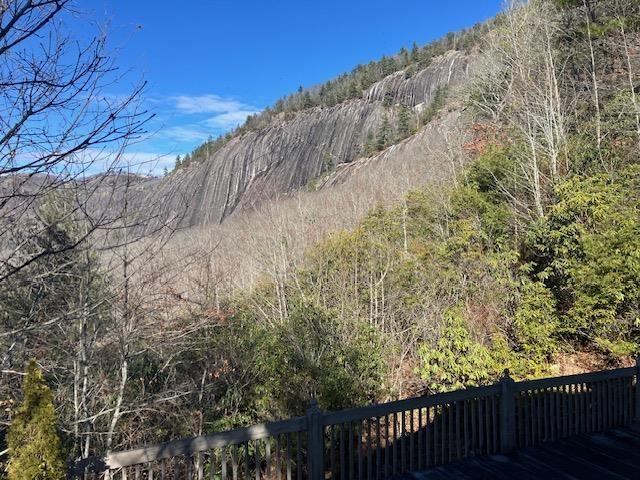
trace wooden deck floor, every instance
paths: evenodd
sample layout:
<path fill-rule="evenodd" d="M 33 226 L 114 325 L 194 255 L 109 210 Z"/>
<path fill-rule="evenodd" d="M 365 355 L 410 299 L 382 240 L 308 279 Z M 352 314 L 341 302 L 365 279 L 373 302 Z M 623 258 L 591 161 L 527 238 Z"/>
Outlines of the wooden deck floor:
<path fill-rule="evenodd" d="M 448 465 L 406 475 L 404 480 L 459 480 L 502 479 L 516 480 L 541 479 L 545 480 L 580 479 L 627 479 L 640 480 L 640 429 L 636 428 L 616 429 L 603 434 L 585 435 L 521 450 L 514 455 L 506 456 L 498 455 L 466 459 Z"/>

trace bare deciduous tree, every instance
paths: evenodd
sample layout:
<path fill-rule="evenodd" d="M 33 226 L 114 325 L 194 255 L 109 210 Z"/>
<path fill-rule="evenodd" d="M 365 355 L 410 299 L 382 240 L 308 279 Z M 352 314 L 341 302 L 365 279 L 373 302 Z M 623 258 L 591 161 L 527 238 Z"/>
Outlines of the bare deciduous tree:
<path fill-rule="evenodd" d="M 102 32 L 82 44 L 69 36 L 64 27 L 65 21 L 78 14 L 73 0 L 7 0 L 0 2 L 0 283 L 41 257 L 62 253 L 56 250 L 43 249 L 26 254 L 22 243 L 16 240 L 15 235 L 24 217 L 29 216 L 43 197 L 53 191 L 73 187 L 79 182 L 87 182 L 87 177 L 99 168 L 104 172 L 114 168 L 127 144 L 141 135 L 151 115 L 140 108 L 138 100 L 144 84 L 139 84 L 127 95 L 115 97 L 105 90 L 119 79 L 119 73 L 107 51 L 107 37 Z M 65 245 L 67 249 L 75 248 L 96 231 L 114 221 L 107 208 L 91 211 L 89 197 L 100 189 L 104 175 L 77 194 L 73 216 L 83 216 L 89 227 L 75 245 Z M 48 226 L 42 224 L 40 232 Z"/>

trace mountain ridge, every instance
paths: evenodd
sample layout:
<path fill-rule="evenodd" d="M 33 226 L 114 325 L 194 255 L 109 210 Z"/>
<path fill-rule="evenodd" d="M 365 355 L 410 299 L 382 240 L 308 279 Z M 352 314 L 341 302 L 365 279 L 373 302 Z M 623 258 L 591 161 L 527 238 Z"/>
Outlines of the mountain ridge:
<path fill-rule="evenodd" d="M 187 212 L 180 223 L 181 227 L 220 223 L 236 211 L 254 208 L 265 200 L 296 191 L 341 164 L 348 164 L 363 156 L 362 149 L 368 137 L 374 136 L 384 123 L 397 124 L 398 106 L 408 107 L 414 120 L 430 105 L 439 89 L 464 83 L 469 78 L 475 60 L 474 56 L 458 51 L 450 51 L 433 59 L 429 66 L 409 76 L 405 70 L 394 72 L 371 86 L 360 98 L 346 101 L 331 107 L 318 106 L 293 113 L 281 113 L 274 118 L 268 126 L 246 132 L 233 138 L 202 162 L 176 171 L 164 178 L 141 183 L 135 201 L 140 205 L 163 204 L 163 212 L 152 212 L 151 216 L 161 222 L 187 204 Z"/>

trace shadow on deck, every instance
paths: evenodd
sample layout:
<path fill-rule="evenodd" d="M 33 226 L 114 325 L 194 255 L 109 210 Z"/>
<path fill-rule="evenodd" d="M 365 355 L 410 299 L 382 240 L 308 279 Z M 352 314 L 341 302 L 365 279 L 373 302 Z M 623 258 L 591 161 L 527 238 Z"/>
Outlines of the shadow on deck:
<path fill-rule="evenodd" d="M 604 433 L 581 435 L 554 442 L 547 443 L 534 447 L 521 449 L 512 455 L 489 455 L 469 458 L 443 466 L 401 476 L 405 480 L 450 480 L 513 479 L 517 480 L 540 479 L 548 480 L 563 479 L 635 479 L 640 479 L 640 428 L 618 428 Z"/>

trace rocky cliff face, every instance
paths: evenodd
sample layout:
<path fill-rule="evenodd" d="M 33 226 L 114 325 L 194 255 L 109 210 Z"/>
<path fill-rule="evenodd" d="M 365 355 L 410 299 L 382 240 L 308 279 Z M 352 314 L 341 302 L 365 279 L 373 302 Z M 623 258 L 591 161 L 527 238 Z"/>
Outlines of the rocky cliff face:
<path fill-rule="evenodd" d="M 187 226 L 221 222 L 235 211 L 251 208 L 266 199 L 294 191 L 334 169 L 338 165 L 349 164 L 357 159 L 368 134 L 377 131 L 385 114 L 393 123 L 394 109 L 383 105 L 385 99 L 393 98 L 393 103 L 402 103 L 418 110 L 431 102 L 436 91 L 443 85 L 458 85 L 468 78 L 472 59 L 463 53 L 452 51 L 434 60 L 429 67 L 409 77 L 404 71 L 396 72 L 370 87 L 360 99 L 351 100 L 330 108 L 317 107 L 299 112 L 288 119 L 284 113 L 275 119 L 268 127 L 246 133 L 233 139 L 203 163 L 177 171 L 165 178 L 143 182 L 137 186 L 137 200 L 143 208 L 149 205 L 163 205 L 162 212 L 153 212 L 158 223 L 186 210 L 180 225 Z"/>

